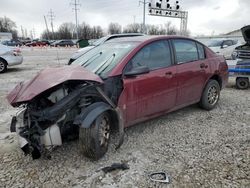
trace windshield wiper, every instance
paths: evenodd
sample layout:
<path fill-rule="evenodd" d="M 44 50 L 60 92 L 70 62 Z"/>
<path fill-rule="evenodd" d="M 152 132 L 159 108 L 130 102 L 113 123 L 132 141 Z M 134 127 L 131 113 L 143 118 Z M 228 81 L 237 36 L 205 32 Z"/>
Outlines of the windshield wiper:
<path fill-rule="evenodd" d="M 93 61 L 97 58 L 102 55 L 102 52 L 98 53 L 96 55 L 93 56 L 89 59 L 86 61 L 81 66 L 85 67 L 87 66 Z M 92 61 L 90 61 L 91 59 Z M 94 58 L 94 59 L 93 58 Z M 93 60 L 92 59 L 93 59 Z"/>
<path fill-rule="evenodd" d="M 105 62 L 100 65 L 102 66 L 97 67 L 97 68 L 94 72 L 99 74 L 100 73 L 104 71 L 112 62 L 115 57 L 115 54 L 111 54 L 113 55 L 109 57 Z M 110 59 L 110 63 L 109 61 Z"/>

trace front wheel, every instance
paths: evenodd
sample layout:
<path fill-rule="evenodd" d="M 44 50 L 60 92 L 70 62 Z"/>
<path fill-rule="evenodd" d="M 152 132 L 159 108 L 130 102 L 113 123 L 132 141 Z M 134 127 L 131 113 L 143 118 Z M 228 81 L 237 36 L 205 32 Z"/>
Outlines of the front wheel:
<path fill-rule="evenodd" d="M 81 153 L 87 157 L 97 161 L 99 159 L 107 152 L 110 138 L 111 124 L 110 115 L 106 112 L 104 112 L 95 119 L 90 128 L 81 128 L 80 126 L 79 135 L 79 146 Z"/>
<path fill-rule="evenodd" d="M 217 104 L 219 100 L 220 94 L 220 87 L 219 83 L 215 80 L 209 80 L 203 92 L 201 99 L 199 103 L 200 107 L 207 110 L 212 110 Z"/>

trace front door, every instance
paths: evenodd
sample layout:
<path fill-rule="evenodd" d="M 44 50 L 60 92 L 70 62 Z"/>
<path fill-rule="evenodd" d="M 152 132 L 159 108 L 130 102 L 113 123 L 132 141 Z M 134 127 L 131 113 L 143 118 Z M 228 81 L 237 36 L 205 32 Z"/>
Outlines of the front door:
<path fill-rule="evenodd" d="M 176 72 L 176 66 L 172 64 L 172 60 L 171 55 L 170 46 L 168 41 L 157 41 L 147 45 L 140 50 L 128 63 L 125 69 L 125 73 L 131 71 L 137 67 L 141 66 L 145 66 L 149 68 L 150 72 L 145 74 L 138 75 L 133 77 L 125 77 L 123 81 L 124 83 L 124 88 L 123 92 L 120 97 L 121 100 L 124 101 L 122 106 L 124 113 L 126 117 L 126 125 L 131 125 L 162 113 L 174 107 L 175 103 L 177 82 L 175 78 Z"/>

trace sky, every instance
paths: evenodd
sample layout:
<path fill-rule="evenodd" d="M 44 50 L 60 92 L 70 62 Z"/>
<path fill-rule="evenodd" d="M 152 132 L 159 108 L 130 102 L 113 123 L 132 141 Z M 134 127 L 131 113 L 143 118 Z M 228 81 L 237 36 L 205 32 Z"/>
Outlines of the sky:
<path fill-rule="evenodd" d="M 250 0 L 178 0 L 182 10 L 188 11 L 188 29 L 193 36 L 200 35 L 208 35 L 226 33 L 240 28 L 246 25 L 250 24 L 250 18 L 249 14 L 250 4 Z M 48 23 L 49 21 L 47 16 L 50 9 L 55 13 L 54 24 L 55 30 L 62 22 L 75 22 L 75 15 L 70 4 L 75 0 L 0 0 L 0 17 L 6 16 L 15 21 L 19 32 L 21 33 L 21 26 L 30 33 L 30 30 L 35 31 L 35 36 L 40 38 L 40 35 L 45 28 L 44 16 L 46 16 Z M 124 27 L 128 24 L 133 22 L 142 23 L 143 15 L 143 6 L 139 4 L 139 0 L 78 0 L 79 4 L 80 4 L 78 14 L 79 23 L 86 22 L 92 26 L 99 25 L 107 29 L 109 23 L 114 22 L 118 23 Z M 148 9 L 146 9 L 146 24 L 163 24 L 169 21 L 178 28 L 180 27 L 180 20 L 175 18 L 157 17 L 148 15 Z M 147 0 L 147 2 L 152 2 L 153 6 L 157 0 Z M 176 0 L 170 0 L 173 5 Z"/>

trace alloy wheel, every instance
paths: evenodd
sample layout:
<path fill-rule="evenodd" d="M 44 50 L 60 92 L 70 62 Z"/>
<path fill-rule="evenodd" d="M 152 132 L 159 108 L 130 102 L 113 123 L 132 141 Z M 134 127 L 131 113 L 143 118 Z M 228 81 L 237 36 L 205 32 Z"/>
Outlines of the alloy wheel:
<path fill-rule="evenodd" d="M 102 120 L 100 121 L 99 132 L 99 142 L 101 147 L 107 147 L 108 145 L 109 140 L 110 136 L 110 125 L 109 118 L 107 116 L 103 116 Z"/>
<path fill-rule="evenodd" d="M 211 86 L 208 91 L 208 103 L 212 105 L 215 105 L 218 100 L 219 96 L 219 92 L 218 92 L 216 87 L 215 86 Z"/>

